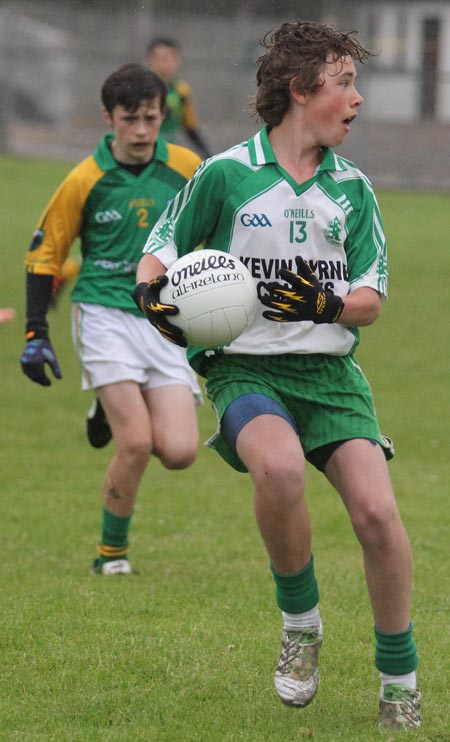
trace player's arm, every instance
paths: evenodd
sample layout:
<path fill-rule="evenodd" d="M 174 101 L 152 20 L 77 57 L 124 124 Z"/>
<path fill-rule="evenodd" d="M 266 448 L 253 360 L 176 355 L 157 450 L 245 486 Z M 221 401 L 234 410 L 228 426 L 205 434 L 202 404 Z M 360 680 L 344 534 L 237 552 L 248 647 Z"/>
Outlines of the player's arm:
<path fill-rule="evenodd" d="M 166 273 L 167 269 L 165 265 L 154 255 L 146 252 L 139 261 L 136 274 L 136 278 L 137 284 L 144 282 L 147 283 L 154 278 Z"/>
<path fill-rule="evenodd" d="M 61 370 L 49 336 L 49 328 L 47 316 L 51 300 L 55 276 L 59 275 L 62 265 L 79 230 L 81 208 L 77 208 L 78 191 L 76 179 L 69 176 L 55 193 L 39 222 L 26 256 L 26 345 L 20 359 L 22 370 L 32 381 L 44 386 L 51 386 L 51 381 L 45 371 L 45 365 L 48 365 L 57 379 L 62 378 Z"/>
<path fill-rule="evenodd" d="M 350 293 L 343 298 L 344 308 L 337 323 L 351 327 L 366 326 L 376 321 L 380 315 L 382 302 L 387 298 L 387 287 L 388 281 L 386 239 L 379 207 L 374 192 L 363 179 L 361 183 L 362 188 L 360 205 L 349 217 L 350 232 L 346 244 L 346 248 L 350 286 Z"/>
<path fill-rule="evenodd" d="M 183 126 L 187 135 L 192 143 L 193 143 L 204 158 L 209 158 L 211 153 L 203 136 L 200 131 L 200 125 L 193 99 L 192 90 L 190 86 L 183 81 L 179 81 L 179 90 L 183 107 Z"/>
<path fill-rule="evenodd" d="M 45 371 L 45 364 L 48 364 L 57 380 L 62 378 L 60 367 L 48 334 L 49 329 L 46 317 L 52 296 L 53 284 L 53 275 L 27 273 L 26 282 L 26 345 L 20 359 L 22 370 L 31 380 L 43 386 L 50 386 L 51 382 Z"/>
<path fill-rule="evenodd" d="M 47 318 L 47 314 L 51 301 L 53 286 L 53 276 L 40 274 L 26 273 L 26 337 L 30 340 L 34 338 L 43 339 L 48 339 L 48 334 L 49 328 Z"/>
<path fill-rule="evenodd" d="M 137 284 L 132 296 L 137 306 L 147 318 L 151 325 L 157 329 L 164 338 L 181 347 L 187 347 L 187 342 L 181 329 L 172 325 L 167 318 L 178 313 L 178 308 L 173 305 L 163 303 L 160 299 L 161 289 L 167 284 L 168 280 L 165 274 L 167 269 L 161 261 L 153 255 L 148 253 L 143 255 L 138 265 L 136 276 Z"/>
<path fill-rule="evenodd" d="M 260 300 L 269 309 L 263 312 L 263 316 L 270 321 L 283 323 L 305 321 L 310 321 L 316 324 L 330 324 L 337 323 L 352 327 L 370 325 L 377 319 L 381 304 L 381 298 L 378 292 L 370 287 L 365 286 L 359 287 L 345 297 L 341 297 L 322 287 L 311 266 L 299 255 L 296 259 L 296 272 L 286 269 L 280 269 L 279 276 L 286 283 L 273 282 L 265 285 L 265 293 L 260 296 Z"/>
<path fill-rule="evenodd" d="M 359 287 L 343 298 L 343 309 L 336 323 L 350 327 L 359 327 L 371 325 L 378 319 L 381 309 L 382 300 L 380 294 L 375 289 L 368 287 Z"/>
<path fill-rule="evenodd" d="M 383 302 L 387 298 L 388 288 L 387 247 L 382 218 L 374 192 L 368 185 L 366 180 L 362 180 L 360 198 L 358 205 L 348 217 L 348 225 L 349 233 L 345 243 L 345 247 L 350 288 L 350 297 L 354 295 L 355 307 L 357 308 L 356 290 L 362 288 L 373 289 Z M 377 302 L 372 296 L 372 302 Z"/>
<path fill-rule="evenodd" d="M 185 348 L 187 343 L 180 329 L 171 324 L 167 318 L 178 313 L 178 309 L 173 305 L 167 305 L 161 302 L 159 297 L 161 289 L 169 281 L 164 274 L 177 258 L 191 251 L 201 244 L 214 229 L 220 214 L 221 202 L 220 195 L 223 191 L 222 176 L 216 167 L 207 166 L 200 167 L 195 175 L 170 203 L 153 228 L 143 250 L 143 255 L 137 267 L 137 284 L 133 297 L 137 305 L 146 316 L 151 324 L 168 339 Z M 189 198 L 184 197 L 188 188 Z"/>

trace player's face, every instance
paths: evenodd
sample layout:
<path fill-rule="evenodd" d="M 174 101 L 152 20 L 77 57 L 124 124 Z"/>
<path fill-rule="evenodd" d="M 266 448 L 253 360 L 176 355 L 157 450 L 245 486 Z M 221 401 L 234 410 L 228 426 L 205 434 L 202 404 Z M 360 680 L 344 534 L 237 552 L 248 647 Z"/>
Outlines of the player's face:
<path fill-rule="evenodd" d="M 147 58 L 147 66 L 153 71 L 167 84 L 172 80 L 178 71 L 181 63 L 181 57 L 178 50 L 164 45 L 157 45 L 149 54 Z"/>
<path fill-rule="evenodd" d="M 322 78 L 323 84 L 315 94 L 308 96 L 305 108 L 305 112 L 311 131 L 315 133 L 318 145 L 333 147 L 340 145 L 348 133 L 352 122 L 358 114 L 359 107 L 363 102 L 363 98 L 355 88 L 356 70 L 352 57 L 346 57 L 342 59 L 325 64 Z"/>
<path fill-rule="evenodd" d="M 153 156 L 156 141 L 164 116 L 160 106 L 160 97 L 150 100 L 143 101 L 135 111 L 131 112 L 120 105 L 115 106 L 111 115 L 104 111 L 105 118 L 112 128 L 115 135 L 112 145 L 114 157 L 120 162 L 127 164 L 142 164 L 150 161 Z"/>

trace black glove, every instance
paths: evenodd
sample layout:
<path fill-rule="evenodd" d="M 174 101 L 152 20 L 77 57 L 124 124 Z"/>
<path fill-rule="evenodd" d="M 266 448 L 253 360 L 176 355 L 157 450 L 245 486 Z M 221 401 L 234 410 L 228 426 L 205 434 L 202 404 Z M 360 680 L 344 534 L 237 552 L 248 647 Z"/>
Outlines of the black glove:
<path fill-rule="evenodd" d="M 175 305 L 163 304 L 160 301 L 160 291 L 168 282 L 168 278 L 165 274 L 154 278 L 148 283 L 143 282 L 138 284 L 133 292 L 132 296 L 137 306 L 146 316 L 152 326 L 156 328 L 164 338 L 181 347 L 187 347 L 187 342 L 181 329 L 172 324 L 167 320 L 167 316 L 172 316 L 178 314 L 179 310 Z"/>
<path fill-rule="evenodd" d="M 261 302 L 272 310 L 263 312 L 263 316 L 269 320 L 279 322 L 311 321 L 316 324 L 333 323 L 337 321 L 343 311 L 344 303 L 340 297 L 335 295 L 330 291 L 324 290 L 311 268 L 301 257 L 296 257 L 297 274 L 287 269 L 280 269 L 279 277 L 289 283 L 292 288 L 276 282 L 267 283 L 264 287 L 268 293 L 259 297 Z"/>
<path fill-rule="evenodd" d="M 49 365 L 56 379 L 61 379 L 62 375 L 60 367 L 55 353 L 49 338 L 33 338 L 28 340 L 25 348 L 20 359 L 22 370 L 31 380 L 44 386 L 51 386 L 51 381 L 45 373 L 45 363 Z"/>

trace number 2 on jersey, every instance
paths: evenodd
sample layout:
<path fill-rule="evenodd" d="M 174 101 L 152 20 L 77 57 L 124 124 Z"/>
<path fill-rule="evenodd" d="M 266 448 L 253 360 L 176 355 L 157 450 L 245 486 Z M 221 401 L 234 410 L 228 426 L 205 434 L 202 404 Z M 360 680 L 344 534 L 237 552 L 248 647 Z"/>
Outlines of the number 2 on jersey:
<path fill-rule="evenodd" d="M 137 211 L 138 219 L 138 223 L 139 227 L 149 228 L 148 215 L 148 210 L 145 208 L 139 208 Z"/>

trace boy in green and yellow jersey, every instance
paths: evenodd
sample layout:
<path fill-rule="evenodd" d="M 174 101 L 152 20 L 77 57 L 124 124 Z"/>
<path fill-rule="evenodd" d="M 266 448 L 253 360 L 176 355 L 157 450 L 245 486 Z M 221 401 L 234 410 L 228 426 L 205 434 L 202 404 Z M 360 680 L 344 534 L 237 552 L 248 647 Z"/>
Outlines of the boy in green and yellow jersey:
<path fill-rule="evenodd" d="M 94 390 L 101 410 L 105 411 L 115 444 L 115 452 L 107 469 L 102 489 L 103 507 L 102 533 L 93 572 L 105 574 L 127 574 L 132 571 L 128 558 L 128 531 L 139 485 L 152 453 L 168 468 L 177 469 L 189 466 L 195 459 L 198 443 L 195 400 L 201 397 L 196 377 L 187 363 L 184 350 L 170 345 L 146 322 L 130 296 L 134 288 L 137 263 L 148 232 L 172 198 L 194 173 L 200 162 L 199 156 L 187 149 L 166 142 L 158 136 L 165 112 L 166 87 L 157 75 L 141 65 L 127 64 L 109 76 L 102 87 L 103 117 L 113 131 L 103 136 L 95 152 L 75 167 L 56 191 L 40 219 L 26 258 L 27 282 L 27 303 L 26 346 L 21 358 L 23 372 L 35 382 L 48 387 L 51 382 L 45 372 L 45 364 L 49 365 L 56 378 L 61 378 L 61 371 L 49 335 L 47 314 L 51 301 L 54 277 L 58 276 L 75 239 L 80 238 L 82 259 L 80 272 L 71 295 L 73 303 L 73 339 L 82 369 L 82 389 Z"/>

